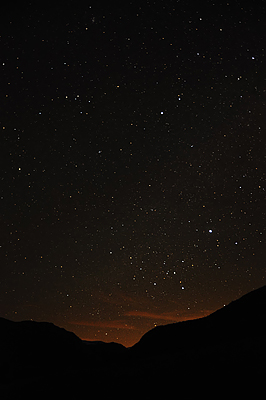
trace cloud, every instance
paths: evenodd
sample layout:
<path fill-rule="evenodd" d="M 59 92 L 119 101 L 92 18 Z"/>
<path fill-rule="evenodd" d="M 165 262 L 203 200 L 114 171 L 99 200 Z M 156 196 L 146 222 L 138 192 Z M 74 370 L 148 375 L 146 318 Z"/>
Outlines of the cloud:
<path fill-rule="evenodd" d="M 132 325 L 125 322 L 117 321 L 118 320 L 115 320 L 111 321 L 71 321 L 68 323 L 72 325 L 83 326 L 96 327 L 114 329 L 119 329 L 136 330 L 137 328 Z"/>
<path fill-rule="evenodd" d="M 155 313 L 143 311 L 139 311 L 133 310 L 134 311 L 129 311 L 123 315 L 129 316 L 133 316 L 146 318 L 155 320 L 159 320 L 172 321 L 176 322 L 181 320 L 181 317 L 177 315 L 177 313 L 176 312 L 160 313 Z"/>
<path fill-rule="evenodd" d="M 179 322 L 203 317 L 209 314 L 209 312 L 208 311 L 195 314 L 177 314 L 177 312 L 176 311 L 161 313 L 142 311 L 132 310 L 134 311 L 129 311 L 123 315 L 128 316 L 132 316 L 145 318 L 152 319 L 156 321 L 166 321 Z"/>

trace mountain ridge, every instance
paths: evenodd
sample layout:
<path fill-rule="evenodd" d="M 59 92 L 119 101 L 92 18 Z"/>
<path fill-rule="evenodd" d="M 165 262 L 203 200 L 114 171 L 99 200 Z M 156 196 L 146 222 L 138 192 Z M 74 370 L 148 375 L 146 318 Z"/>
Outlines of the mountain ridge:
<path fill-rule="evenodd" d="M 229 304 L 202 318 L 158 326 L 145 333 L 139 341 L 131 347 L 137 352 L 150 353 L 154 350 L 163 352 L 172 351 L 182 351 L 183 346 L 173 346 L 176 340 L 191 342 L 190 353 L 196 351 L 196 347 L 215 343 L 218 339 L 225 342 L 237 336 L 241 335 L 245 338 L 250 335 L 254 330 L 258 331 L 262 328 L 264 323 L 266 324 L 266 286 L 264 286 L 244 295 L 238 299 L 231 302 Z M 197 336 L 193 333 L 197 332 Z M 175 337 L 179 334 L 179 338 Z"/>
<path fill-rule="evenodd" d="M 60 396 L 71 393 L 76 396 L 77 388 L 83 393 L 89 385 L 98 387 L 104 395 L 117 390 L 117 386 L 126 390 L 130 387 L 136 395 L 143 388 L 150 394 L 153 387 L 155 392 L 159 388 L 164 389 L 167 381 L 169 390 L 173 390 L 177 378 L 189 388 L 191 379 L 199 385 L 207 378 L 220 386 L 220 381 L 238 385 L 244 380 L 252 382 L 261 381 L 266 374 L 265 360 L 266 356 L 266 343 L 265 339 L 266 329 L 266 285 L 243 296 L 211 314 L 200 319 L 159 326 L 145 333 L 134 346 L 127 348 L 117 343 L 93 342 L 82 341 L 73 333 L 50 323 L 29 321 L 16 322 L 0 318 L 0 345 L 1 349 L 0 370 L 0 387 L 3 393 L 21 394 L 21 388 L 26 391 L 33 388 L 36 392 L 40 388 L 50 396 L 50 387 L 54 387 Z"/>

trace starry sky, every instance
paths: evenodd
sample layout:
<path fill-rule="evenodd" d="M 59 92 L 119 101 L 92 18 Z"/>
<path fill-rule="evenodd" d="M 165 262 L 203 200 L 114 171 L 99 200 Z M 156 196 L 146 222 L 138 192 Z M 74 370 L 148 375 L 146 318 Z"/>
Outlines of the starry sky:
<path fill-rule="evenodd" d="M 46 4 L 25 2 L 16 8 L 10 3 L 2 7 L 0 30 L 1 131 L 0 160 L 1 247 L 0 298 L 1 316 L 17 321 L 28 319 L 52 322 L 74 332 L 83 339 L 114 341 L 130 346 L 153 326 L 205 316 L 246 293 L 265 284 L 265 231 L 266 53 L 265 2 L 217 1 L 141 1 L 87 2 L 61 1 Z"/>

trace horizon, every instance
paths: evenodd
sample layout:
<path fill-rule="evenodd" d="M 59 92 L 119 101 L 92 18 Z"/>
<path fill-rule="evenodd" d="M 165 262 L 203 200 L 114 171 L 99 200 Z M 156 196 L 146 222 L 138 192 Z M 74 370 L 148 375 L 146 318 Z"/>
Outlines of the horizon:
<path fill-rule="evenodd" d="M 168 313 L 155 315 L 147 312 L 134 312 L 129 314 L 144 317 L 153 320 L 154 318 L 163 322 L 156 324 L 154 322 L 149 330 L 142 332 L 140 337 L 138 337 L 139 333 L 131 336 L 125 336 L 125 340 L 121 341 L 118 337 L 108 340 L 106 333 L 105 335 L 103 329 L 100 336 L 103 339 L 97 338 L 81 337 L 78 331 L 78 327 L 92 327 L 112 329 L 131 331 L 138 332 L 141 330 L 133 326 L 124 326 L 121 321 L 109 321 L 108 325 L 103 322 L 94 324 L 88 321 L 73 321 L 69 322 L 64 325 L 59 325 L 51 321 L 23 320 L 10 320 L 16 322 L 32 321 L 33 322 L 47 322 L 73 333 L 80 339 L 83 341 L 91 342 L 114 343 L 120 344 L 127 348 L 134 346 L 145 334 L 157 326 L 171 325 L 175 323 L 200 319 L 206 317 L 244 297 L 258 290 L 266 287 L 266 284 L 257 288 L 255 288 L 248 292 L 243 294 L 237 298 L 224 305 L 220 308 L 213 310 L 205 310 L 205 314 L 184 316 L 176 319 L 174 314 Z"/>
<path fill-rule="evenodd" d="M 145 333 L 157 326 L 197 319 L 210 315 L 209 313 L 191 316 L 176 318 L 164 315 L 158 315 L 157 317 L 153 314 L 148 315 L 150 316 L 145 315 L 145 318 L 152 319 L 154 318 L 161 322 L 156 323 L 152 322 L 146 325 L 148 330 L 136 326 L 124 324 L 120 321 L 112 321 L 109 325 L 104 323 L 91 323 L 88 321 L 76 321 L 61 323 L 56 323 L 54 319 L 49 320 L 37 319 L 25 319 L 21 320 L 19 319 L 2 317 L 11 321 L 16 322 L 32 321 L 33 322 L 47 322 L 73 333 L 80 339 L 84 341 L 95 342 L 100 341 L 98 342 L 110 343 L 112 342 L 120 344 L 126 347 L 131 347 L 138 342 Z M 95 327 L 98 329 L 94 337 L 82 337 L 82 328 L 79 331 L 79 327 Z M 133 334 L 121 334 L 119 330 L 133 332 Z M 105 333 L 108 331 L 109 335 Z M 97 328 L 103 328 L 100 330 Z M 215 311 L 214 309 L 211 313 Z"/>

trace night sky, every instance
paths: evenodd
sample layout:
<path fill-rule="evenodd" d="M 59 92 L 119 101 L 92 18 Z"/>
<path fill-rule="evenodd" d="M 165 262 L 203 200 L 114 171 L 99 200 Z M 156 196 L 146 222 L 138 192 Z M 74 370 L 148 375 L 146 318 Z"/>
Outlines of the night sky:
<path fill-rule="evenodd" d="M 1 316 L 16 321 L 28 319 L 51 322 L 74 332 L 82 339 L 114 341 L 130 346 L 155 325 L 205 316 L 245 293 L 266 284 L 265 211 L 266 73 L 266 6 L 264 1 L 144 1 L 74 1 L 47 3 L 25 2 L 17 8 L 10 3 L 1 9 L 0 95 L 0 150 L 1 258 L 0 291 Z"/>

